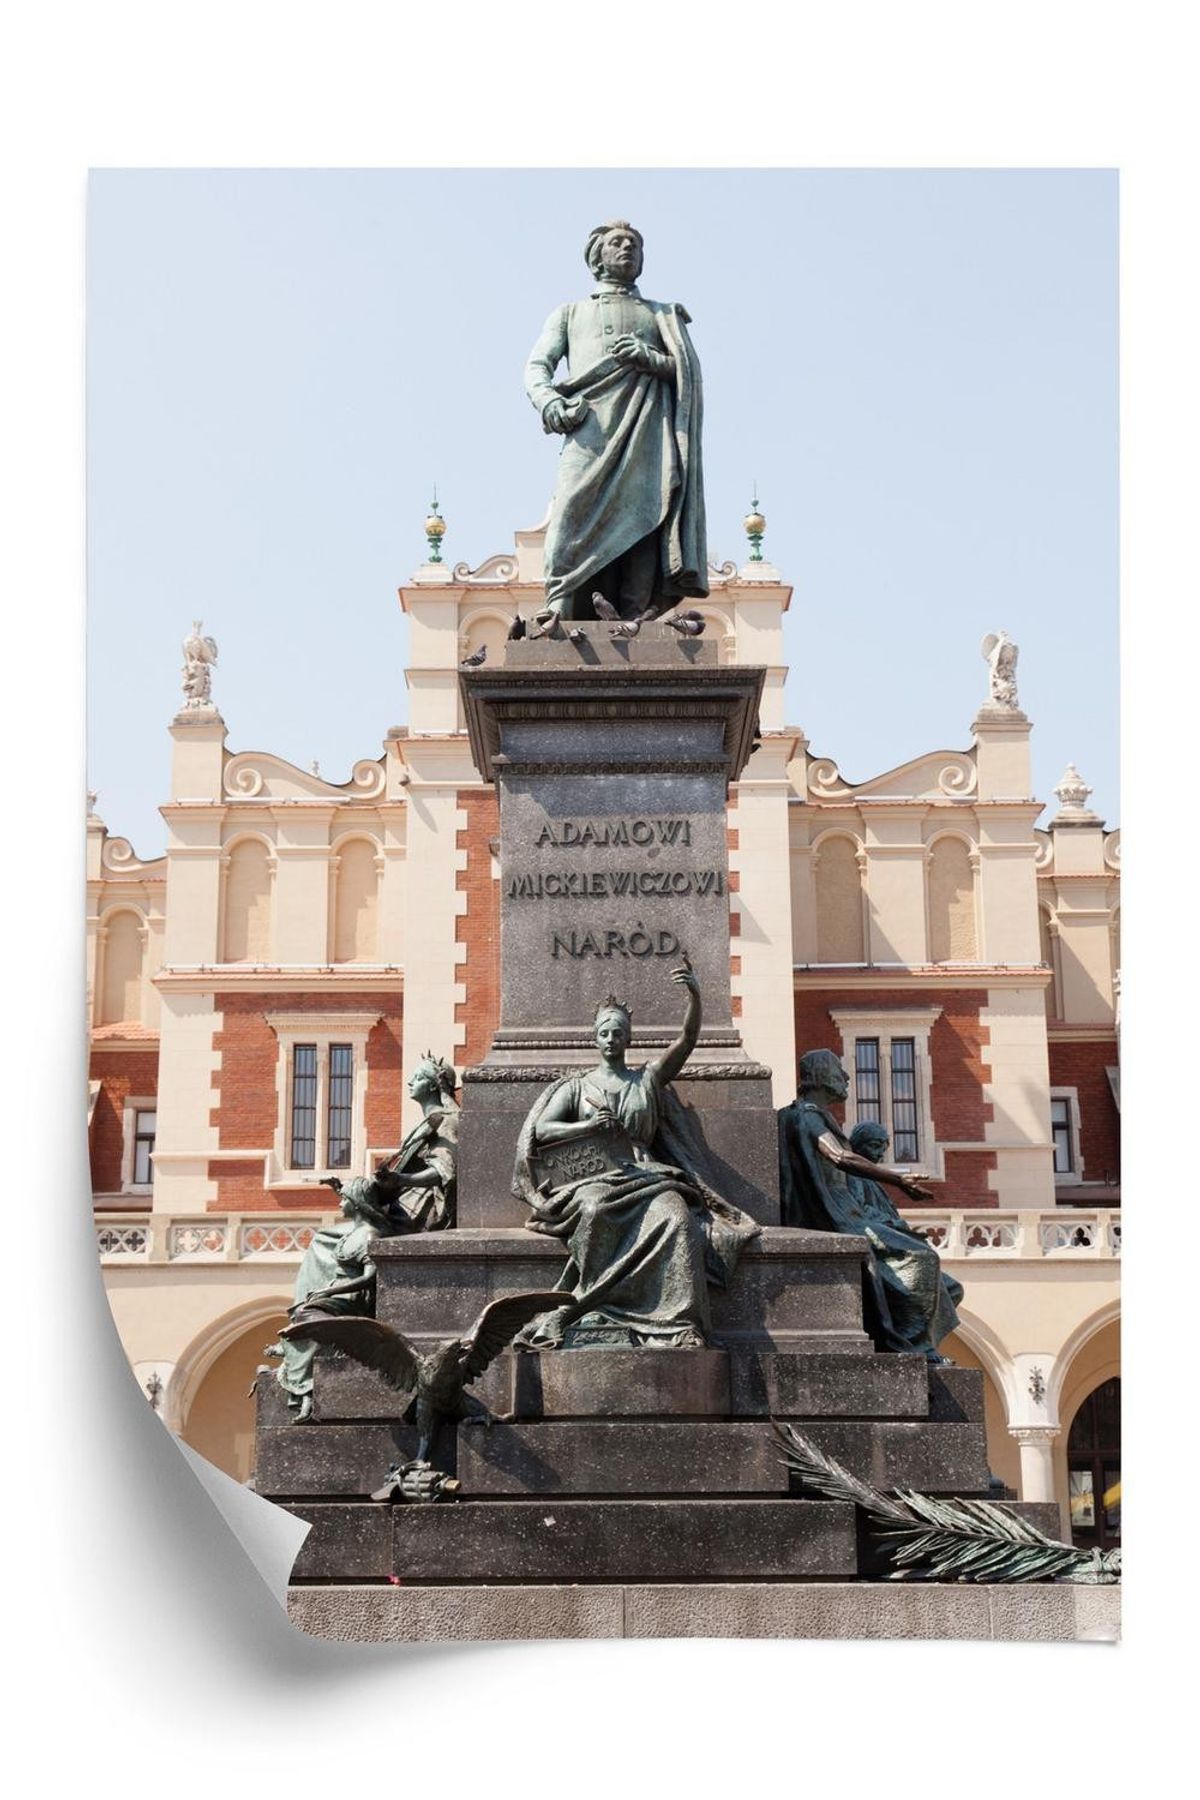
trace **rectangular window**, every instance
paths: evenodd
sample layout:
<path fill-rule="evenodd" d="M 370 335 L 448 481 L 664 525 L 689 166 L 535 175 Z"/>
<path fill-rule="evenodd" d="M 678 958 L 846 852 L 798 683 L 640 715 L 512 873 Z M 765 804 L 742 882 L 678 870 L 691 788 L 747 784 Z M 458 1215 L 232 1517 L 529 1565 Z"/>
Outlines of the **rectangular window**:
<path fill-rule="evenodd" d="M 880 1070 L 880 1046 L 878 1038 L 858 1038 L 855 1043 L 855 1104 L 857 1122 L 882 1121 Z"/>
<path fill-rule="evenodd" d="M 1075 1164 L 1070 1102 L 1068 1098 L 1051 1098 L 1051 1130 L 1053 1146 L 1053 1167 L 1056 1175 L 1074 1173 Z"/>
<path fill-rule="evenodd" d="M 353 1092 L 353 1049 L 349 1044 L 330 1044 L 329 1049 L 329 1072 L 327 1118 L 327 1166 L 331 1168 L 346 1168 L 350 1166 Z"/>
<path fill-rule="evenodd" d="M 891 1043 L 891 1072 L 892 1158 L 898 1164 L 916 1164 L 919 1160 L 917 1073 L 915 1040 L 911 1038 L 892 1038 Z"/>
<path fill-rule="evenodd" d="M 150 1186 L 153 1180 L 152 1159 L 156 1134 L 156 1110 L 136 1110 L 134 1118 L 133 1161 L 132 1183 L 137 1186 Z"/>
<path fill-rule="evenodd" d="M 317 1085 L 317 1048 L 315 1044 L 296 1044 L 293 1049 L 291 1148 L 291 1167 L 307 1169 L 314 1168 L 316 1160 Z"/>

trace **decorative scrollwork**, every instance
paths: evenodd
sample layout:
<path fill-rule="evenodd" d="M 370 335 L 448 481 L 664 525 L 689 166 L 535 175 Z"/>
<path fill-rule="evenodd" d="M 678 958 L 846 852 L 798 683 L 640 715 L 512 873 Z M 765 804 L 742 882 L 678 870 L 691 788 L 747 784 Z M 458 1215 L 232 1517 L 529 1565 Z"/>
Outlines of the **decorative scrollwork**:
<path fill-rule="evenodd" d="M 264 786 L 264 778 L 262 772 L 251 763 L 234 760 L 226 767 L 224 778 L 224 787 L 226 794 L 232 797 L 257 797 L 262 793 Z"/>
<path fill-rule="evenodd" d="M 488 583 L 505 584 L 517 576 L 517 561 L 510 555 L 500 554 L 487 558 L 473 570 L 466 562 L 460 562 L 453 566 L 452 577 L 454 581 L 462 583 Z"/>
<path fill-rule="evenodd" d="M 1121 835 L 1120 830 L 1115 830 L 1105 836 L 1104 845 L 1104 861 L 1107 867 L 1117 872 L 1121 871 Z"/>
<path fill-rule="evenodd" d="M 101 860 L 104 866 L 114 869 L 119 869 L 139 861 L 129 840 L 123 837 L 110 837 L 105 840 Z"/>
<path fill-rule="evenodd" d="M 964 796 L 974 793 L 977 788 L 977 770 L 973 762 L 965 759 L 946 764 L 939 772 L 937 778 L 938 789 L 943 793 L 954 796 Z"/>
<path fill-rule="evenodd" d="M 1037 843 L 1034 861 L 1035 870 L 1046 871 L 1053 867 L 1054 859 L 1054 848 L 1053 839 L 1048 832 L 1036 831 L 1035 836 Z"/>
<path fill-rule="evenodd" d="M 386 783 L 385 771 L 381 763 L 370 759 L 363 759 L 353 765 L 351 784 L 365 798 L 372 799 L 383 795 Z"/>
<path fill-rule="evenodd" d="M 835 792 L 844 793 L 849 791 L 848 786 L 841 774 L 834 760 L 827 758 L 815 760 L 810 766 L 808 773 L 808 784 L 810 791 L 820 794 L 829 794 Z"/>
<path fill-rule="evenodd" d="M 708 570 L 710 574 L 722 579 L 729 579 L 735 576 L 737 572 L 737 566 L 734 561 L 728 560 L 718 563 L 710 559 L 708 563 Z"/>

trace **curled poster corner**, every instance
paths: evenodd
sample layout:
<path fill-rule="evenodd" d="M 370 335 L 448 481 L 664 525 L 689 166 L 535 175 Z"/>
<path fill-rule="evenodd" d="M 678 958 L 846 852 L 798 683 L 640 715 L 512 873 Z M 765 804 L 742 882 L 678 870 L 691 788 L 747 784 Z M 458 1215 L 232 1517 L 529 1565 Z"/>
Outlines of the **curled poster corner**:
<path fill-rule="evenodd" d="M 226 1522 L 280 1607 L 286 1611 L 288 1583 L 293 1565 L 311 1526 L 260 1496 L 213 1465 L 172 1433 L 167 1433 Z"/>

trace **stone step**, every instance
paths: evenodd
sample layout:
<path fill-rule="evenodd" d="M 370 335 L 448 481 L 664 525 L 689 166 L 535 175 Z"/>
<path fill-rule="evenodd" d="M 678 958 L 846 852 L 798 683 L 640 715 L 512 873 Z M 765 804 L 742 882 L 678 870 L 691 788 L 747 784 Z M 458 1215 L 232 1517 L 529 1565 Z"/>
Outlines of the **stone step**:
<path fill-rule="evenodd" d="M 318 1504 L 291 1509 L 313 1525 L 293 1571 L 293 1579 L 382 1580 L 393 1574 L 405 1581 L 654 1581 L 795 1579 L 854 1575 L 856 1564 L 854 1508 L 846 1504 L 797 1500 L 555 1500 L 525 1500 L 413 1505 Z"/>
<path fill-rule="evenodd" d="M 546 1422 L 459 1429 L 457 1473 L 468 1496 L 534 1493 L 595 1494 L 782 1494 L 790 1489 L 776 1436 L 765 1422 Z M 882 1487 L 907 1486 L 926 1492 L 986 1492 L 988 1480 L 984 1432 L 980 1425 L 931 1425 L 926 1422 L 820 1420 L 805 1427 L 812 1440 L 856 1475 Z"/>
<path fill-rule="evenodd" d="M 293 1626 L 318 1638 L 343 1642 L 511 1641 L 616 1638 L 719 1638 L 1064 1641 L 1116 1641 L 1120 1635 L 1120 1587 L 1047 1584 L 981 1585 L 830 1581 L 788 1583 L 490 1586 L 305 1586 L 289 1589 L 288 1613 Z"/>
<path fill-rule="evenodd" d="M 457 1472 L 466 1497 L 545 1494 L 634 1496 L 752 1494 L 781 1496 L 793 1489 L 774 1434 L 766 1421 L 587 1421 L 501 1423 L 457 1427 Z M 818 1420 L 806 1425 L 807 1436 L 856 1475 L 882 1488 L 905 1486 L 924 1492 L 987 1494 L 988 1482 L 984 1429 L 978 1424 L 933 1424 L 922 1421 Z M 373 1492 L 392 1462 L 415 1456 L 415 1428 L 371 1423 L 313 1424 L 260 1429 L 255 1481 L 258 1493 L 278 1497 L 348 1497 Z M 447 1454 L 451 1441 L 446 1427 L 435 1447 L 435 1461 Z"/>
<path fill-rule="evenodd" d="M 495 1415 L 520 1419 L 627 1418 L 835 1417 L 924 1419 L 930 1415 L 929 1366 L 922 1356 L 817 1354 L 791 1351 L 598 1349 L 585 1351 L 504 1353 L 471 1390 Z M 378 1375 L 344 1359 L 321 1356 L 315 1372 L 315 1416 L 321 1420 L 391 1419 L 396 1415 L 397 1395 Z M 963 1421 L 982 1416 L 982 1389 L 959 1381 L 960 1399 L 942 1383 L 938 1388 L 943 1417 Z M 978 1371 L 946 1371 L 947 1375 L 981 1378 Z M 263 1423 L 288 1423 L 277 1417 Z"/>

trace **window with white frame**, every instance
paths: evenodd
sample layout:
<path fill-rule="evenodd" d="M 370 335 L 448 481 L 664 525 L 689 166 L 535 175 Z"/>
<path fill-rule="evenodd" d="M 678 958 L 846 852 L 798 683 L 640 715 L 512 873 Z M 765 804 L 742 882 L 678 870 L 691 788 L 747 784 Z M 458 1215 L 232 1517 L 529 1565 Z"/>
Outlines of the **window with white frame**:
<path fill-rule="evenodd" d="M 278 1082 L 279 1110 L 274 1150 L 277 1179 L 293 1173 L 316 1178 L 365 1166 L 366 1157 L 365 1108 L 367 1037 L 380 1016 L 359 1014 L 267 1015 L 279 1041 Z"/>
<path fill-rule="evenodd" d="M 1050 1123 L 1054 1178 L 1056 1186 L 1074 1185 L 1082 1182 L 1082 1160 L 1080 1152 L 1080 1115 L 1077 1089 L 1071 1088 L 1054 1088 L 1050 1094 Z"/>
<path fill-rule="evenodd" d="M 943 1176 L 942 1155 L 935 1141 L 931 1103 L 932 1072 L 928 1039 L 941 1008 L 899 1009 L 885 1013 L 874 1009 L 844 1008 L 830 1013 L 842 1037 L 842 1058 L 850 1078 L 845 1129 L 866 1121 L 882 1122 L 891 1135 L 890 1161 L 941 1180 Z"/>
<path fill-rule="evenodd" d="M 153 1184 L 153 1157 L 157 1125 L 156 1102 L 153 1097 L 129 1097 L 123 1107 L 122 1192 L 151 1191 Z"/>

